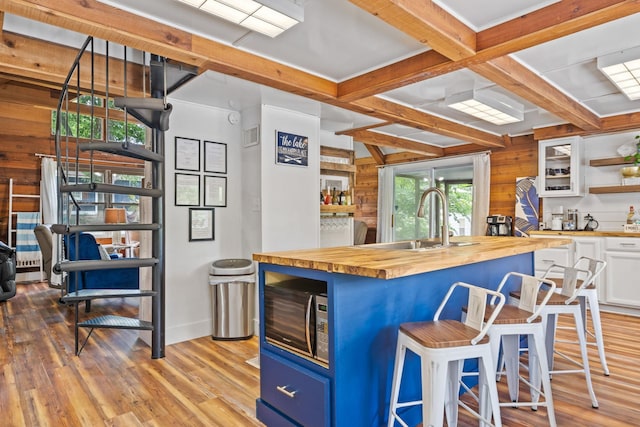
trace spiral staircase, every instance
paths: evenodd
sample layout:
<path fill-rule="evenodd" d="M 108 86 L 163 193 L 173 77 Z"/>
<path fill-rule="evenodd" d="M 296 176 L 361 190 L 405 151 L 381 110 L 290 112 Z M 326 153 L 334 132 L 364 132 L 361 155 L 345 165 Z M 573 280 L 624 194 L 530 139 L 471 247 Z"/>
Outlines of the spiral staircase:
<path fill-rule="evenodd" d="M 126 231 L 139 231 L 151 236 L 149 245 L 145 245 L 150 256 L 146 257 L 105 260 L 73 260 L 63 242 L 81 239 L 57 238 L 59 249 L 55 269 L 66 278 L 60 302 L 74 306 L 75 355 L 79 355 L 94 330 L 99 328 L 144 330 L 151 331 L 151 358 L 164 358 L 165 347 L 164 218 L 164 133 L 168 130 L 172 106 L 166 101 L 168 93 L 195 75 L 194 70 L 172 64 L 169 60 L 103 41 L 88 37 L 79 52 L 63 85 L 57 108 L 55 138 L 58 173 L 58 222 L 51 227 L 54 233 L 63 236 L 82 233 Z M 150 214 L 143 215 L 151 221 L 122 224 L 80 224 L 80 206 L 75 196 L 81 193 L 103 193 L 105 199 L 111 195 L 133 195 L 150 201 Z M 141 280 L 139 289 L 121 289 L 116 282 L 111 289 L 83 289 L 79 286 L 67 293 L 68 280 L 71 275 L 93 270 L 132 268 L 151 269 L 150 280 Z M 109 153 L 109 157 L 126 161 L 132 159 L 145 163 L 146 177 L 143 188 L 98 182 L 94 182 L 95 153 Z M 150 300 L 150 315 L 148 319 L 122 317 L 116 313 L 85 319 L 87 313 L 80 314 L 79 304 L 107 298 L 124 298 L 141 298 Z M 112 100 L 114 107 L 124 110 L 125 126 L 125 141 L 110 141 L 106 129 L 99 137 L 94 135 L 94 121 L 108 123 L 109 108 L 96 109 L 93 99 Z M 69 116 L 76 114 L 80 123 L 80 111 L 87 113 L 91 121 L 91 137 L 79 138 L 79 131 L 69 127 Z M 145 124 L 147 140 L 144 145 L 130 142 L 126 130 L 129 117 L 133 122 Z M 80 161 L 87 163 L 90 171 L 89 182 L 78 183 Z M 142 86 L 134 96 L 127 96 L 133 81 L 140 82 Z M 116 74 L 123 77 L 117 88 L 110 88 Z M 79 98 L 89 96 L 91 106 L 80 105 Z M 132 52 L 139 56 L 134 61 L 127 58 Z M 131 75 L 132 70 L 141 71 L 141 75 Z M 85 331 L 82 344 L 80 331 Z M 116 73 L 114 67 L 123 67 Z M 113 97 L 114 93 L 124 96 Z"/>

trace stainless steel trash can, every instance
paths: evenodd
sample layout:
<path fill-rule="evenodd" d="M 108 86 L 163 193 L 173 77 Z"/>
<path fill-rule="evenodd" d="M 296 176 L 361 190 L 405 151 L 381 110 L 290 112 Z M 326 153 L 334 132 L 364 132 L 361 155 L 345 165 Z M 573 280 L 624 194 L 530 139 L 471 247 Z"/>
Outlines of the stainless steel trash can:
<path fill-rule="evenodd" d="M 212 316 L 212 339 L 237 340 L 250 338 L 254 332 L 253 324 L 255 311 L 255 268 L 253 262 L 247 259 L 222 259 L 213 262 L 210 267 L 209 276 L 209 283 L 211 290 Z"/>

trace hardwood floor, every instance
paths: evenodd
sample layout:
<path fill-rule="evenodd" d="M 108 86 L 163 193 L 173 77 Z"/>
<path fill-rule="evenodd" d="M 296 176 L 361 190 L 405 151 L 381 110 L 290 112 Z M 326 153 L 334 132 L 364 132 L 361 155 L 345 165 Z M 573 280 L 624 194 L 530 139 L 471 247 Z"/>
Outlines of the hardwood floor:
<path fill-rule="evenodd" d="M 207 337 L 168 346 L 165 359 L 150 359 L 150 349 L 130 330 L 96 330 L 79 358 L 73 355 L 73 309 L 58 304 L 59 291 L 40 283 L 19 284 L 17 296 L 0 304 L 0 425 L 10 426 L 261 426 L 255 418 L 255 400 L 259 393 L 259 371 L 245 362 L 258 354 L 258 342 L 256 338 L 246 341 L 214 341 Z M 595 391 L 599 401 L 599 409 L 592 409 L 583 378 L 579 375 L 555 375 L 552 382 L 558 426 L 640 426 L 640 341 L 638 337 L 640 318 L 604 313 L 604 333 L 611 376 L 604 377 L 594 347 L 589 350 Z M 502 408 L 503 425 L 518 427 L 547 425 L 545 408 L 537 410 Z M 114 300 L 111 304 L 134 313 L 138 308 L 128 300 Z M 106 311 L 109 303 L 103 301 L 92 303 L 92 316 Z M 476 425 L 461 412 L 460 426 Z M 499 386 L 501 397 L 507 396 L 504 379 Z"/>

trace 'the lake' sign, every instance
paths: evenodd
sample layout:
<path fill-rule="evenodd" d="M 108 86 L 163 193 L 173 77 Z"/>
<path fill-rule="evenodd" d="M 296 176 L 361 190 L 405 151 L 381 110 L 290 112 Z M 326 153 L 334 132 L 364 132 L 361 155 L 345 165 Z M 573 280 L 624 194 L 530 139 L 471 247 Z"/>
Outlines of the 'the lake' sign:
<path fill-rule="evenodd" d="M 308 137 L 279 131 L 276 131 L 276 163 L 281 164 L 304 166 L 308 166 Z"/>

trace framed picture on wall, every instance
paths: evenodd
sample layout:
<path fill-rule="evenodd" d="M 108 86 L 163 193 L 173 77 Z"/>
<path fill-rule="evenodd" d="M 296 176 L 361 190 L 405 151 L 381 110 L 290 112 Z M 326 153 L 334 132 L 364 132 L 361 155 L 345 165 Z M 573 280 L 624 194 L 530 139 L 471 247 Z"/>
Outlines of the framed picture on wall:
<path fill-rule="evenodd" d="M 227 174 L 227 144 L 223 143 L 208 141 L 204 141 L 204 172 L 216 173 L 223 174 Z"/>
<path fill-rule="evenodd" d="M 193 241 L 214 240 L 214 231 L 215 227 L 214 216 L 214 209 L 210 208 L 189 208 L 189 241 Z"/>
<path fill-rule="evenodd" d="M 175 137 L 175 169 L 178 170 L 195 171 L 200 172 L 200 140 L 180 137 Z"/>
<path fill-rule="evenodd" d="M 218 176 L 204 176 L 204 206 L 211 207 L 227 207 L 227 178 Z"/>
<path fill-rule="evenodd" d="M 308 137 L 302 136 L 280 131 L 276 131 L 276 163 L 280 164 L 308 167 Z"/>
<path fill-rule="evenodd" d="M 189 174 L 175 173 L 175 206 L 200 206 L 200 175 Z"/>

